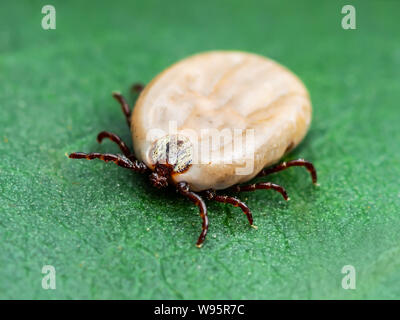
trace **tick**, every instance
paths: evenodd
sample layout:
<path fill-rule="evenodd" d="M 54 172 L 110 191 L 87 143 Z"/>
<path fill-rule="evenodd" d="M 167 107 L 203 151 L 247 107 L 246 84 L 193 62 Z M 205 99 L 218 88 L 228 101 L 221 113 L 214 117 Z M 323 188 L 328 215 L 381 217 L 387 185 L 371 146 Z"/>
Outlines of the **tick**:
<path fill-rule="evenodd" d="M 305 167 L 311 175 L 313 184 L 317 184 L 317 175 L 313 164 L 303 159 L 289 161 L 270 167 L 300 143 L 309 128 L 311 120 L 311 104 L 308 92 L 302 82 L 286 68 L 268 58 L 249 53 L 232 51 L 214 51 L 194 55 L 179 62 L 166 69 L 144 87 L 137 85 L 133 88 L 140 94 L 132 112 L 122 94 L 114 93 L 113 97 L 119 102 L 132 134 L 134 154 L 116 134 L 104 131 L 98 134 L 97 140 L 100 144 L 105 139 L 109 139 L 118 145 L 123 154 L 73 153 L 68 156 L 73 159 L 99 159 L 107 162 L 111 161 L 123 168 L 149 175 L 150 183 L 157 188 L 172 186 L 182 195 L 198 206 L 202 223 L 202 230 L 196 244 L 200 248 L 207 234 L 209 223 L 205 199 L 230 204 L 241 209 L 247 217 L 250 226 L 254 227 L 252 214 L 247 205 L 236 197 L 220 194 L 223 189 L 235 193 L 254 191 L 260 189 L 271 189 L 279 192 L 288 201 L 288 196 L 284 188 L 271 182 L 245 183 L 253 178 L 265 176 L 296 166 Z"/>

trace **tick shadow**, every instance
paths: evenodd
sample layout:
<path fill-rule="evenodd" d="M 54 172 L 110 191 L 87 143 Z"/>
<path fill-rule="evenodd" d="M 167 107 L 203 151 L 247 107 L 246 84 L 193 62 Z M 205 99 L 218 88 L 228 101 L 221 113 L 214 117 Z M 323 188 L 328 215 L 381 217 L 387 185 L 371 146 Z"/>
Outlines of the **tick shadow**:
<path fill-rule="evenodd" d="M 313 162 L 317 161 L 317 152 L 312 141 L 316 141 L 320 137 L 325 136 L 327 130 L 320 128 L 311 128 L 311 129 L 300 144 L 293 150 L 291 151 L 283 157 L 284 160 L 288 160 L 300 158 L 307 158 L 307 160 Z"/>

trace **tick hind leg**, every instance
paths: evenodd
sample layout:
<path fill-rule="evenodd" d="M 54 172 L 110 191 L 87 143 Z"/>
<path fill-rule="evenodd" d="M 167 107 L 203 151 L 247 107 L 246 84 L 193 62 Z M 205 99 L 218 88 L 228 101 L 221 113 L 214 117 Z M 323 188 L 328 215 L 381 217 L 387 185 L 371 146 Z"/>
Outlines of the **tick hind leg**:
<path fill-rule="evenodd" d="M 256 229 L 258 228 L 253 224 L 253 219 L 251 211 L 245 203 L 234 197 L 223 195 L 217 195 L 215 191 L 216 190 L 209 190 L 205 191 L 206 198 L 209 200 L 213 200 L 218 202 L 231 204 L 235 206 L 236 207 L 240 207 L 247 218 L 251 227 L 252 227 Z"/>
<path fill-rule="evenodd" d="M 130 127 L 131 114 L 131 110 L 126 100 L 121 93 L 117 92 L 115 92 L 112 94 L 115 99 L 120 103 L 123 114 L 124 113 L 128 126 Z"/>
<path fill-rule="evenodd" d="M 141 93 L 141 90 L 142 92 L 144 88 L 144 84 L 140 83 L 134 83 L 131 87 L 131 91 L 132 93 L 137 94 Z"/>
<path fill-rule="evenodd" d="M 208 221 L 207 208 L 204 201 L 201 196 L 191 191 L 190 190 L 189 185 L 185 182 L 181 182 L 177 184 L 177 189 L 182 195 L 186 197 L 191 201 L 197 206 L 199 207 L 200 212 L 200 216 L 202 220 L 202 231 L 197 241 L 196 245 L 199 249 L 201 247 L 204 241 L 208 231 Z"/>
<path fill-rule="evenodd" d="M 286 191 L 282 186 L 269 182 L 262 182 L 253 184 L 245 185 L 238 185 L 232 186 L 229 190 L 233 191 L 234 192 L 251 192 L 256 190 L 263 189 L 267 190 L 270 189 L 274 190 L 278 192 L 282 195 L 285 200 L 289 200 L 289 198 Z"/>
<path fill-rule="evenodd" d="M 127 101 L 123 96 L 122 94 L 118 92 L 114 92 L 112 95 L 120 104 L 123 112 L 125 116 L 128 127 L 130 127 L 131 119 L 131 115 L 132 111 Z M 131 88 L 131 92 L 138 94 L 144 89 L 144 85 L 139 83 L 134 83 Z"/>
<path fill-rule="evenodd" d="M 270 175 L 270 174 L 285 170 L 288 168 L 295 166 L 301 166 L 306 168 L 310 174 L 312 179 L 313 184 L 317 185 L 317 173 L 315 168 L 313 164 L 303 159 L 296 159 L 298 160 L 294 160 L 282 163 L 270 168 L 263 169 L 257 176 L 258 177 Z"/>

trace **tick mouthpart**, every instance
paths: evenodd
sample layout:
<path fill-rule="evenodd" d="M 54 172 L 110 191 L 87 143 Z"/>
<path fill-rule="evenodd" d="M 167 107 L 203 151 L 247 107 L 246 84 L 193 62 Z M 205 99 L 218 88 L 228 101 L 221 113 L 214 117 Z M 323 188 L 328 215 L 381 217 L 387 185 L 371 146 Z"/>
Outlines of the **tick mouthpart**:
<path fill-rule="evenodd" d="M 168 186 L 168 181 L 171 175 L 172 169 L 171 165 L 166 165 L 157 163 L 154 170 L 155 171 L 150 174 L 149 178 L 152 185 L 157 188 L 164 188 Z"/>
<path fill-rule="evenodd" d="M 155 187 L 159 189 L 164 188 L 168 186 L 168 178 L 155 172 L 152 172 L 149 177 L 151 184 Z"/>

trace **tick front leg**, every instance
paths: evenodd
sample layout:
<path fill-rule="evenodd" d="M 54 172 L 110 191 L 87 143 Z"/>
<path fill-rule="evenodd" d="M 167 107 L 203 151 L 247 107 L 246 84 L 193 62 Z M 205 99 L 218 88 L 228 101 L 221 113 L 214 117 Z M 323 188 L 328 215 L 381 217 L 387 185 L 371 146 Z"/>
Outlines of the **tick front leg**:
<path fill-rule="evenodd" d="M 118 135 L 105 131 L 103 131 L 98 134 L 97 139 L 98 143 L 101 143 L 104 138 L 108 138 L 109 139 L 117 144 L 124 155 L 131 160 L 135 160 L 135 158 L 128 147 L 122 140 Z"/>
<path fill-rule="evenodd" d="M 204 201 L 201 197 L 201 196 L 191 191 L 190 190 L 188 183 L 184 182 L 181 182 L 177 184 L 177 189 L 182 195 L 186 197 L 191 201 L 197 206 L 199 207 L 200 215 L 200 216 L 202 220 L 202 231 L 197 241 L 196 245 L 199 249 L 202 246 L 208 231 L 208 221 L 207 208 Z"/>
<path fill-rule="evenodd" d="M 240 207 L 245 215 L 246 215 L 249 222 L 250 226 L 256 229 L 258 228 L 253 224 L 253 219 L 252 214 L 250 210 L 246 204 L 238 199 L 237 198 L 224 195 L 217 195 L 215 191 L 215 190 L 210 189 L 212 190 L 206 190 L 205 193 L 207 199 L 209 200 L 213 200 L 218 202 L 231 204 L 235 206 L 236 207 Z"/>
<path fill-rule="evenodd" d="M 311 176 L 313 184 L 317 185 L 317 173 L 315 168 L 313 164 L 303 159 L 296 159 L 298 160 L 287 161 L 289 162 L 284 162 L 280 164 L 270 168 L 263 169 L 257 176 L 258 177 L 270 175 L 270 174 L 285 170 L 290 167 L 297 166 L 301 166 L 306 168 L 309 172 Z"/>
<path fill-rule="evenodd" d="M 246 185 L 239 186 L 241 185 L 236 185 L 228 189 L 235 192 L 249 192 L 261 189 L 266 189 L 264 190 L 270 189 L 274 190 L 278 192 L 282 195 L 285 200 L 289 200 L 289 198 L 286 191 L 282 186 L 269 182 L 262 182 L 258 183 Z"/>
<path fill-rule="evenodd" d="M 122 155 L 109 154 L 93 153 L 88 154 L 80 152 L 76 152 L 69 155 L 69 158 L 74 159 L 84 159 L 88 160 L 99 159 L 106 162 L 112 161 L 119 166 L 142 173 L 146 172 L 148 169 L 146 165 L 142 162 L 136 161 L 138 160 L 132 161 L 126 157 Z"/>

